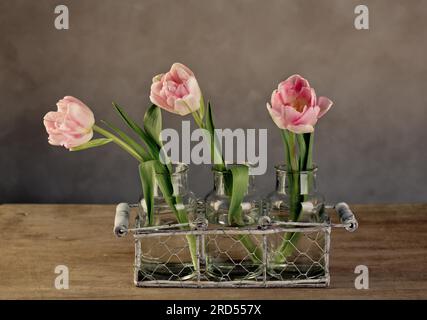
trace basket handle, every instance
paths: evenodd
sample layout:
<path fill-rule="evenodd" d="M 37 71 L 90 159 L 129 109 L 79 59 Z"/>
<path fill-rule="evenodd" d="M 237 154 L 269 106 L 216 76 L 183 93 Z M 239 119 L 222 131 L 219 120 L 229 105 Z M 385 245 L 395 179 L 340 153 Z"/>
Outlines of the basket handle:
<path fill-rule="evenodd" d="M 130 207 L 128 203 L 121 203 L 117 205 L 116 210 L 114 224 L 113 232 L 117 237 L 121 237 L 125 236 L 128 232 L 129 225 L 129 221 Z"/>
<path fill-rule="evenodd" d="M 344 227 L 347 231 L 352 232 L 354 232 L 358 227 L 358 222 L 354 214 L 351 210 L 348 204 L 344 202 L 341 202 L 336 204 L 334 208 L 338 215 L 340 219 L 340 221 L 342 225 L 335 225 L 337 226 Z"/>

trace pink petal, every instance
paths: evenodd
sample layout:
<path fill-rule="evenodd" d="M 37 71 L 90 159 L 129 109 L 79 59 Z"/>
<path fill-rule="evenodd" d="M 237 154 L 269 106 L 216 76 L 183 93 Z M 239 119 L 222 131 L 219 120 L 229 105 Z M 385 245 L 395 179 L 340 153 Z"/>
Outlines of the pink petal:
<path fill-rule="evenodd" d="M 153 84 L 159 82 L 163 80 L 164 76 L 163 72 L 162 74 L 159 74 L 155 76 L 152 78 L 152 82 Z"/>
<path fill-rule="evenodd" d="M 278 87 L 278 91 L 280 95 L 281 101 L 282 99 L 283 104 L 292 104 L 292 103 L 295 99 L 297 97 L 297 93 L 294 88 L 293 85 L 289 85 L 289 83 L 283 82 L 281 83 L 280 83 Z"/>
<path fill-rule="evenodd" d="M 175 88 L 175 92 L 173 92 L 177 95 L 175 96 L 181 97 L 181 98 L 189 94 L 189 92 L 185 85 L 183 84 L 181 84 L 179 85 Z"/>
<path fill-rule="evenodd" d="M 158 95 L 151 92 L 150 96 L 149 97 L 151 102 L 155 105 L 156 105 L 161 108 L 166 108 L 166 101 L 164 101 L 164 99 Z"/>
<path fill-rule="evenodd" d="M 63 135 L 59 134 L 49 134 L 48 141 L 49 144 L 56 146 L 63 146 L 63 145 L 65 142 L 65 137 Z"/>
<path fill-rule="evenodd" d="M 303 114 L 294 109 L 293 107 L 289 106 L 285 106 L 284 109 L 284 114 L 286 121 L 286 123 L 293 123 L 299 119 L 300 119 Z"/>
<path fill-rule="evenodd" d="M 152 94 L 154 92 L 155 94 L 160 95 L 160 93 L 162 89 L 163 85 L 163 82 L 159 81 L 155 82 L 153 82 L 150 89 Z"/>
<path fill-rule="evenodd" d="M 319 107 L 315 106 L 317 107 L 313 107 L 305 108 L 305 110 L 300 118 L 293 122 L 291 123 L 294 125 L 308 125 L 313 126 L 316 124 L 318 117 L 319 111 Z"/>
<path fill-rule="evenodd" d="M 275 109 L 272 108 L 268 102 L 266 105 L 271 117 L 274 122 L 279 128 L 283 129 L 287 128 L 284 122 L 283 108 L 281 113 L 279 110 Z"/>
<path fill-rule="evenodd" d="M 280 94 L 278 91 L 279 90 L 274 90 L 271 97 L 271 104 L 274 109 L 278 109 L 282 107 L 284 104 Z"/>
<path fill-rule="evenodd" d="M 189 94 L 193 95 L 198 102 L 197 110 L 200 106 L 200 102 L 202 94 L 198 83 L 196 78 L 195 77 L 190 77 L 186 83 L 186 86 Z"/>
<path fill-rule="evenodd" d="M 286 79 L 285 82 L 288 82 L 292 84 L 294 88 L 297 92 L 301 90 L 304 87 L 310 87 L 309 82 L 304 78 L 298 74 L 294 74 Z"/>
<path fill-rule="evenodd" d="M 79 123 L 70 118 L 69 115 L 66 115 L 63 121 L 59 124 L 58 129 L 65 133 L 65 132 L 70 133 L 78 134 L 79 133 L 83 133 L 87 132 L 90 128 L 84 127 Z"/>
<path fill-rule="evenodd" d="M 67 115 L 69 116 L 69 120 L 71 120 L 75 122 L 85 129 L 89 129 L 94 125 L 95 121 L 94 116 L 91 110 L 84 104 L 78 104 L 75 102 L 70 102 L 68 105 L 68 111 Z"/>
<path fill-rule="evenodd" d="M 65 114 L 59 112 L 51 111 L 44 116 L 44 120 L 51 121 L 62 121 L 65 116 Z"/>
<path fill-rule="evenodd" d="M 189 77 L 194 77 L 194 73 L 186 66 L 180 63 L 174 63 L 171 67 L 171 72 L 175 73 L 179 76 L 188 78 Z"/>
<path fill-rule="evenodd" d="M 297 133 L 295 134 L 309 133 L 314 131 L 314 127 L 310 125 L 289 125 L 285 128 L 292 132 Z"/>
<path fill-rule="evenodd" d="M 196 111 L 200 108 L 201 104 L 201 96 L 196 94 L 190 94 L 183 98 L 183 99 L 190 108 L 191 109 L 191 113 Z"/>
<path fill-rule="evenodd" d="M 46 129 L 47 133 L 52 134 L 59 133 L 57 123 L 61 123 L 64 119 L 65 115 L 59 112 L 54 112 L 52 111 L 47 113 L 44 117 L 43 122 Z"/>
<path fill-rule="evenodd" d="M 297 98 L 297 99 L 305 101 L 305 105 L 310 106 L 314 106 L 316 102 L 316 95 L 314 89 L 306 87 L 304 87 L 300 92 Z"/>
<path fill-rule="evenodd" d="M 63 146 L 68 149 L 79 146 L 91 140 L 93 136 L 93 132 L 91 129 L 91 131 L 85 134 L 77 135 L 72 136 L 72 138 L 67 138 L 63 145 Z"/>
<path fill-rule="evenodd" d="M 60 100 L 56 103 L 57 107 L 58 112 L 62 113 L 66 113 L 68 109 L 68 102 L 64 99 Z"/>
<path fill-rule="evenodd" d="M 157 94 L 152 91 L 150 95 L 150 101 L 154 104 L 161 108 L 166 109 L 164 110 L 170 111 L 172 108 L 169 106 L 164 98 Z"/>
<path fill-rule="evenodd" d="M 66 96 L 62 99 L 65 101 L 69 103 L 73 103 L 85 106 L 87 108 L 88 108 L 82 101 L 77 98 L 76 98 L 72 96 Z"/>
<path fill-rule="evenodd" d="M 183 116 L 187 115 L 193 112 L 188 104 L 187 100 L 180 98 L 181 99 L 176 99 L 173 111 L 172 112 Z"/>
<path fill-rule="evenodd" d="M 172 107 L 171 109 L 173 110 L 174 109 L 175 101 L 178 99 L 175 96 L 171 95 L 169 95 L 166 99 L 167 105 Z"/>
<path fill-rule="evenodd" d="M 319 113 L 318 118 L 320 118 L 330 109 L 333 104 L 333 102 L 329 99 L 325 97 L 319 97 L 318 102 L 318 107 L 320 108 L 320 112 Z"/>

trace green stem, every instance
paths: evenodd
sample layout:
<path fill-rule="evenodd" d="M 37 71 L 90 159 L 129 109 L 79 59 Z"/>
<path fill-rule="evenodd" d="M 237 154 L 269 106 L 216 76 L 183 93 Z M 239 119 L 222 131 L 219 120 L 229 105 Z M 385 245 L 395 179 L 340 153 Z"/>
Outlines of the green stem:
<path fill-rule="evenodd" d="M 196 123 L 200 128 L 205 129 L 205 127 L 203 121 L 201 117 L 197 111 L 193 112 L 192 111 L 192 115 Z"/>
<path fill-rule="evenodd" d="M 221 150 L 220 151 L 216 142 L 217 136 L 216 138 L 215 132 L 212 119 L 209 120 L 212 121 L 211 126 L 205 124 L 203 121 L 204 114 L 200 115 L 198 112 L 193 112 L 192 115 L 199 128 L 203 129 L 208 132 L 209 136 L 208 138 L 211 144 L 211 158 L 214 166 L 220 170 L 226 171 L 226 167 L 224 159 Z M 237 236 L 236 238 L 241 242 L 248 252 L 252 261 L 257 264 L 262 262 L 263 252 L 249 237 L 245 236 Z M 243 224 L 243 220 L 241 214 L 241 209 L 239 203 L 239 210 L 230 210 L 229 215 L 229 222 L 233 221 L 239 224 Z M 226 193 L 231 199 L 230 191 L 232 190 L 233 186 L 229 184 L 234 183 L 234 179 L 226 179 L 225 183 Z M 211 111 L 209 106 L 208 113 L 209 113 L 207 117 L 211 117 Z M 203 105 L 202 110 L 204 110 L 204 101 L 202 100 Z M 221 160 L 219 164 L 216 163 L 217 160 Z"/>
<path fill-rule="evenodd" d="M 310 133 L 308 133 L 304 134 L 304 136 L 305 142 L 307 146 L 306 165 L 305 170 L 313 170 L 313 154 L 314 136 L 314 132 Z M 311 188 L 313 185 L 313 181 L 314 177 L 313 174 L 309 174 L 307 178 L 308 180 L 308 186 Z M 304 196 L 304 202 L 307 198 L 307 195 Z"/>
<path fill-rule="evenodd" d="M 299 171 L 298 161 L 298 157 L 296 151 L 296 137 L 295 133 L 286 130 L 285 133 L 286 138 L 288 142 L 288 144 L 289 150 L 288 148 L 290 164 L 291 171 L 295 172 Z"/>
<path fill-rule="evenodd" d="M 306 170 L 307 160 L 307 155 L 308 155 L 306 143 L 305 139 L 303 134 L 298 134 L 296 135 L 299 149 L 299 167 L 301 171 L 302 171 Z"/>
<path fill-rule="evenodd" d="M 305 170 L 309 170 L 313 169 L 313 155 L 314 137 L 314 132 L 310 133 L 304 134 L 305 142 L 306 140 L 306 145 L 308 145 L 307 150 L 307 154 L 306 158 L 307 158 L 306 162 L 306 166 Z"/>
<path fill-rule="evenodd" d="M 144 161 L 142 158 L 135 150 L 122 140 L 113 134 L 106 130 L 94 124 L 93 129 L 94 131 L 108 138 L 112 139 L 114 143 L 115 143 L 120 147 L 131 155 L 140 162 Z M 196 269 L 197 266 L 196 237 L 192 235 L 188 235 L 186 237 L 189 245 L 189 249 L 191 256 L 193 265 Z M 174 212 L 176 216 L 179 223 L 188 223 L 188 218 L 186 214 L 185 210 L 177 210 L 174 203 L 170 201 L 169 205 Z M 170 164 L 166 165 L 169 172 L 171 173 L 171 169 Z M 181 204 L 183 201 L 176 199 L 175 203 Z M 173 198 L 173 195 L 166 195 L 165 198 Z"/>
<path fill-rule="evenodd" d="M 209 140 L 213 147 L 211 149 L 213 152 L 212 159 L 212 161 L 215 165 L 215 159 L 219 159 L 220 161 L 219 166 L 220 164 L 221 168 L 225 169 L 225 163 L 221 153 L 218 149 L 218 145 L 215 142 L 215 132 L 209 132 L 202 120 L 197 112 L 193 112 L 192 114 L 195 121 L 199 128 L 204 130 L 205 134 L 207 134 L 210 136 L 207 136 L 208 140 Z"/>
<path fill-rule="evenodd" d="M 104 136 L 104 137 L 112 139 L 114 143 L 115 143 L 124 150 L 134 157 L 138 162 L 142 162 L 144 161 L 140 155 L 132 148 L 122 140 L 113 134 L 106 130 L 94 124 L 93 129 L 94 131 Z"/>
<path fill-rule="evenodd" d="M 196 236 L 192 235 L 186 235 L 187 240 L 193 265 L 196 270 L 197 267 L 197 251 Z M 187 223 L 189 222 L 187 213 L 185 208 L 183 209 L 176 209 L 176 206 L 174 205 L 175 210 L 174 211 L 179 223 Z M 181 198 L 181 196 L 175 196 L 175 201 L 174 201 L 178 206 L 179 207 L 183 207 L 183 202 Z"/>
<path fill-rule="evenodd" d="M 242 244 L 250 255 L 251 260 L 256 264 L 258 264 L 262 263 L 263 259 L 263 252 L 252 240 L 249 236 L 250 235 L 241 235 L 237 236 L 238 239 Z"/>
<path fill-rule="evenodd" d="M 299 148 L 300 153 L 302 152 L 305 154 L 297 154 L 296 142 L 301 142 L 299 135 L 297 136 L 293 133 L 286 130 L 282 130 L 282 135 L 284 142 L 286 151 L 287 173 L 290 185 L 290 192 L 289 196 L 290 204 L 290 220 L 296 222 L 299 217 L 301 209 L 301 203 L 299 173 L 300 167 L 304 161 L 306 151 L 305 147 Z M 283 263 L 290 254 L 294 251 L 294 247 L 300 236 L 300 233 L 288 232 L 284 234 L 284 238 L 280 246 L 276 252 L 274 259 L 275 263 Z"/>
<path fill-rule="evenodd" d="M 288 166 L 294 171 L 296 160 L 299 159 L 299 170 L 302 171 L 313 170 L 313 157 L 314 133 L 306 133 L 304 134 L 298 134 L 297 138 L 299 149 L 299 157 L 292 151 L 296 149 L 293 143 L 292 135 L 283 135 L 286 149 L 287 147 L 287 160 Z M 299 173 L 296 174 L 292 173 L 289 176 L 291 189 L 290 192 L 290 212 L 292 221 L 298 221 L 301 210 L 301 202 L 306 200 L 307 195 L 300 195 L 300 188 Z M 283 263 L 284 260 L 293 253 L 298 241 L 301 236 L 301 232 L 289 232 L 284 234 L 284 238 L 275 256 L 275 263 Z M 312 174 L 308 174 L 308 186 L 312 186 L 312 181 L 313 177 Z"/>
<path fill-rule="evenodd" d="M 174 213 L 179 223 L 187 223 L 189 222 L 187 213 L 185 208 L 182 202 L 183 202 L 180 196 L 173 196 L 171 192 L 167 192 L 165 186 L 161 189 L 165 200 Z M 197 252 L 196 235 L 186 235 L 186 238 L 189 245 L 189 249 L 193 265 L 196 270 L 197 268 Z M 176 209 L 178 208 L 184 207 L 184 209 Z M 169 176 L 170 179 L 170 175 Z"/>
<path fill-rule="evenodd" d="M 281 130 L 281 135 L 284 147 L 285 153 L 285 159 L 288 171 L 291 166 L 290 154 L 289 150 L 289 146 L 287 137 L 286 130 Z"/>

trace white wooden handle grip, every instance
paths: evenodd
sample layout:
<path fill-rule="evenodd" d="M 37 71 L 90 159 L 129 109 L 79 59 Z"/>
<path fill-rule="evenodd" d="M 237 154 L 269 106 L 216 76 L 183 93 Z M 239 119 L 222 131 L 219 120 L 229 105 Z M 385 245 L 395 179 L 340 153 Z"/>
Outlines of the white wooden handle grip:
<path fill-rule="evenodd" d="M 130 208 L 128 203 L 121 203 L 117 205 L 116 210 L 113 233 L 118 237 L 122 237 L 125 236 L 128 232 L 129 224 L 129 220 Z"/>
<path fill-rule="evenodd" d="M 341 202 L 335 205 L 335 209 L 340 219 L 341 223 L 345 225 L 346 230 L 351 232 L 355 231 L 358 227 L 358 223 L 356 218 L 347 203 Z"/>

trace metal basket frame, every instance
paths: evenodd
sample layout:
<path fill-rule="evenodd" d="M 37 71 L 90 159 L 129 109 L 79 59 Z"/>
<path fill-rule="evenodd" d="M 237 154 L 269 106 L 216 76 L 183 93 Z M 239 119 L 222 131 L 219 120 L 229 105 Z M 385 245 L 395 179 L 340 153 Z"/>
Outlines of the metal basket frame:
<path fill-rule="evenodd" d="M 192 223 L 129 228 L 129 219 L 131 207 L 141 209 L 139 204 L 130 204 L 122 203 L 117 206 L 115 221 L 114 232 L 119 238 L 131 232 L 134 236 L 135 246 L 134 284 L 139 287 L 178 287 L 205 288 L 220 287 L 224 288 L 247 287 L 261 287 L 265 288 L 274 287 L 326 287 L 330 284 L 329 261 L 331 234 L 332 228 L 344 228 L 351 233 L 359 227 L 357 220 L 347 204 L 339 203 L 333 206 L 325 206 L 327 208 L 336 210 L 341 223 L 336 224 L 331 222 L 329 218 L 325 222 L 319 223 L 297 222 L 284 222 L 272 221 L 266 216 L 261 217 L 257 226 L 248 227 L 213 229 L 207 229 L 207 223 L 205 219 L 201 218 Z M 270 279 L 267 272 L 268 262 L 268 237 L 274 233 L 299 232 L 303 233 L 314 232 L 324 232 L 325 240 L 322 250 L 324 257 L 324 275 L 315 279 L 300 279 L 282 280 Z M 225 236 L 246 235 L 256 235 L 261 237 L 263 253 L 262 265 L 262 275 L 255 280 L 245 280 L 213 281 L 206 277 L 204 265 L 206 237 L 213 235 Z M 146 238 L 155 237 L 187 236 L 192 235 L 196 237 L 196 252 L 197 262 L 195 266 L 194 275 L 190 280 L 138 280 L 138 275 L 141 250 L 141 241 Z M 178 229 L 185 227 L 189 229 Z"/>

